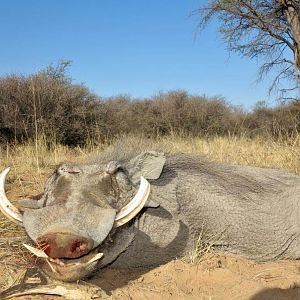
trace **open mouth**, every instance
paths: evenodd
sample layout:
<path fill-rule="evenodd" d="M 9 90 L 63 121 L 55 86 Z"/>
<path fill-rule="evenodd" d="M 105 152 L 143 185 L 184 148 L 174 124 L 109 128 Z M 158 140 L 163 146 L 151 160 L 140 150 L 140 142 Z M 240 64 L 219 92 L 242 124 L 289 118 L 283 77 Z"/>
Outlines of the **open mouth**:
<path fill-rule="evenodd" d="M 82 257 L 75 259 L 50 258 L 43 250 L 36 248 L 26 244 L 23 244 L 24 247 L 37 257 L 43 260 L 48 264 L 50 268 L 53 273 L 61 273 L 71 268 L 73 269 L 75 268 L 79 268 L 83 267 L 87 269 L 92 266 L 99 260 L 103 257 L 103 253 L 90 253 Z"/>

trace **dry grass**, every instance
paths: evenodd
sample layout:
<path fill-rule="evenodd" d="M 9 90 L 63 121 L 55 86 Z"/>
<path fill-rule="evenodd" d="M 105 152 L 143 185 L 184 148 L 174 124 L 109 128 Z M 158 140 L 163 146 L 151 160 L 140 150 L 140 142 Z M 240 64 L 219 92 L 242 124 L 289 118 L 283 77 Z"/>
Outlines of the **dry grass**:
<path fill-rule="evenodd" d="M 197 138 L 165 137 L 154 139 L 148 139 L 140 137 L 132 137 L 126 138 L 126 143 L 127 147 L 146 149 L 164 149 L 165 152 L 170 153 L 182 152 L 200 154 L 212 160 L 231 163 L 284 169 L 300 175 L 300 161 L 299 157 L 300 149 L 300 134 L 292 140 L 286 141 L 281 143 L 261 138 L 256 138 L 252 139 L 232 137 L 228 138 L 218 137 L 205 139 Z M 84 148 L 75 148 L 71 149 L 65 146 L 57 145 L 54 144 L 47 147 L 45 139 L 41 139 L 35 143 L 18 146 L 13 146 L 0 148 L 0 169 L 10 166 L 11 171 L 7 179 L 6 186 L 8 197 L 12 199 L 16 199 L 32 195 L 38 194 L 42 191 L 45 180 L 51 173 L 54 167 L 62 161 L 74 161 L 83 160 L 90 156 L 94 156 L 102 152 L 107 145 L 102 144 L 97 146 L 92 145 Z M 24 253 L 21 243 L 26 237 L 24 231 L 5 219 L 0 215 L 0 262 L 15 270 L 19 265 L 26 266 L 28 259 Z M 196 262 L 205 253 L 211 249 L 211 245 L 203 245 L 200 236 L 195 245 L 196 252 L 192 254 L 191 262 Z"/>
<path fill-rule="evenodd" d="M 222 237 L 223 233 L 223 231 L 219 234 L 208 236 L 205 233 L 204 226 L 202 226 L 201 230 L 198 236 L 196 237 L 195 237 L 193 249 L 184 257 L 183 261 L 184 261 L 191 264 L 199 264 L 202 260 L 207 254 L 212 253 L 215 247 L 216 246 L 220 245 L 220 241 Z"/>
<path fill-rule="evenodd" d="M 201 155 L 215 161 L 245 165 L 252 165 L 256 166 L 283 169 L 294 173 L 300 175 L 300 161 L 299 157 L 300 149 L 300 134 L 294 138 L 281 142 L 276 142 L 272 140 L 259 137 L 253 138 L 219 137 L 204 139 L 198 138 L 164 137 L 153 139 L 147 139 L 139 137 L 131 137 L 126 139 L 126 146 L 134 148 L 138 147 L 141 149 L 162 149 L 166 152 L 171 153 L 181 152 L 190 153 Z"/>
<path fill-rule="evenodd" d="M 212 160 L 231 163 L 285 169 L 300 175 L 300 161 L 299 157 L 300 149 L 300 134 L 294 138 L 290 140 L 282 142 L 276 142 L 270 139 L 266 139 L 258 137 L 252 139 L 248 138 L 226 137 L 218 137 L 205 139 L 199 138 L 166 137 L 162 137 L 155 139 L 149 139 L 131 136 L 124 139 L 127 147 L 146 149 L 162 149 L 166 152 L 171 153 L 182 152 L 198 154 L 202 155 Z M 8 166 L 12 167 L 10 178 L 14 182 L 20 179 L 20 174 L 24 174 L 28 173 L 32 174 L 34 183 L 43 184 L 40 181 L 41 177 L 52 168 L 61 162 L 68 161 L 82 160 L 89 156 L 94 156 L 102 152 L 107 145 L 100 144 L 99 146 L 91 145 L 84 148 L 70 148 L 60 145 L 52 145 L 48 148 L 44 139 L 40 139 L 36 145 L 33 143 L 20 146 L 0 147 L 0 169 Z"/>

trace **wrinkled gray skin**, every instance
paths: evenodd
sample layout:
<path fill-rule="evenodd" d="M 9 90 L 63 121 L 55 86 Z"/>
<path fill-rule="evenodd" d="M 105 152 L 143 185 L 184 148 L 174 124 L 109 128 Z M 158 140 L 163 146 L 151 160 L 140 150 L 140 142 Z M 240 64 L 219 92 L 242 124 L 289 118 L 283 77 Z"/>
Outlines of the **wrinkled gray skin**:
<path fill-rule="evenodd" d="M 56 267 L 57 274 L 46 268 L 48 264 L 42 263 L 41 267 L 50 275 L 62 280 L 71 281 L 88 276 L 95 270 L 110 264 L 117 267 L 153 267 L 184 255 L 193 250 L 194 242 L 201 234 L 204 241 L 213 241 L 217 248 L 253 259 L 261 261 L 283 258 L 296 259 L 300 257 L 300 226 L 299 221 L 300 177 L 283 171 L 252 167 L 228 165 L 208 162 L 198 157 L 182 154 L 165 157 L 162 153 L 151 151 L 133 157 L 124 155 L 120 162 L 103 160 L 95 164 L 79 165 L 61 165 L 48 180 L 42 198 L 36 202 L 23 201 L 23 206 L 40 207 L 36 209 L 24 209 L 24 223 L 27 233 L 33 240 L 51 244 L 51 250 L 46 250 L 47 254 L 55 258 L 69 257 L 69 261 L 87 261 L 90 253 L 97 251 L 105 253 L 98 265 L 75 267 Z M 151 184 L 151 192 L 147 207 L 143 209 L 135 219 L 120 227 L 113 228 L 114 218 L 119 209 L 131 200 L 139 185 L 139 178 L 142 174 Z"/>

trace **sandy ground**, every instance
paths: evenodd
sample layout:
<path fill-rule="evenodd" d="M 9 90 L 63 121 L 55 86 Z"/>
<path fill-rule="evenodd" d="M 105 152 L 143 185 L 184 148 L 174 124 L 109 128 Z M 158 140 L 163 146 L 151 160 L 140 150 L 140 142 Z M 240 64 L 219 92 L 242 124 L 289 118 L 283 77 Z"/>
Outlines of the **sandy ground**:
<path fill-rule="evenodd" d="M 103 270 L 92 282 L 97 283 L 107 291 L 112 293 L 111 299 L 201 299 L 205 300 L 230 299 L 249 299 L 253 300 L 290 299 L 300 299 L 300 289 L 297 288 L 297 283 L 300 284 L 300 262 L 287 261 L 259 264 L 237 257 L 231 257 L 216 254 L 212 255 L 208 255 L 197 265 L 192 265 L 179 260 L 171 262 L 163 266 L 144 273 L 131 273 L 130 271 L 110 270 Z"/>
<path fill-rule="evenodd" d="M 233 257 L 216 254 L 207 254 L 198 265 L 192 265 L 180 260 L 172 261 L 167 264 L 151 270 L 135 270 L 115 269 L 107 268 L 102 270 L 88 282 L 101 287 L 108 295 L 105 299 L 122 299 L 127 300 L 160 299 L 164 300 L 169 299 L 222 300 L 231 299 L 272 300 L 281 299 L 288 300 L 300 299 L 300 279 L 300 261 L 282 261 L 260 264 L 238 257 Z M 1 273 L 0 286 L 4 287 L 8 275 L 12 277 L 12 270 L 5 266 L 1 265 L 0 268 Z M 58 297 L 41 295 L 43 296 L 25 296 L 12 299 L 62 299 Z M 15 274 L 21 271 L 20 269 L 14 269 Z"/>

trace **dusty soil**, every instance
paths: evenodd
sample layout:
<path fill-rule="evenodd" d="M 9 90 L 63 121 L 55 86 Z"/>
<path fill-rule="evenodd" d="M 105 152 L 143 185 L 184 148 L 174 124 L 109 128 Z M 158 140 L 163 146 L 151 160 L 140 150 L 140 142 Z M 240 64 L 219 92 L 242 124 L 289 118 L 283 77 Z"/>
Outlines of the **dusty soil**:
<path fill-rule="evenodd" d="M 88 282 L 98 285 L 110 295 L 104 298 L 109 299 L 139 300 L 146 299 L 191 299 L 204 300 L 249 299 L 253 300 L 300 299 L 300 279 L 300 261 L 282 261 L 259 264 L 239 257 L 233 257 L 216 254 L 210 254 L 205 256 L 199 264 L 193 265 L 180 260 L 173 261 L 167 264 L 151 270 L 133 270 L 115 269 L 107 268 L 102 270 Z M 1 264 L 0 269 L 1 272 L 0 285 L 2 288 L 8 276 L 12 276 L 11 270 Z M 47 296 L 25 296 L 13 299 L 60 299 L 59 297 Z M 15 274 L 21 270 L 15 269 Z"/>
<path fill-rule="evenodd" d="M 300 299 L 300 289 L 297 288 L 297 283 L 300 283 L 300 262 L 287 261 L 258 264 L 242 258 L 225 256 L 216 254 L 206 255 L 198 265 L 192 265 L 179 260 L 171 262 L 165 265 L 147 272 L 131 273 L 130 271 L 110 270 L 103 270 L 92 282 L 97 283 L 107 291 L 112 291 L 111 299 L 200 299 L 206 300 L 229 299 L 249 299 L 254 300 L 287 299 Z"/>

